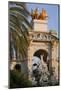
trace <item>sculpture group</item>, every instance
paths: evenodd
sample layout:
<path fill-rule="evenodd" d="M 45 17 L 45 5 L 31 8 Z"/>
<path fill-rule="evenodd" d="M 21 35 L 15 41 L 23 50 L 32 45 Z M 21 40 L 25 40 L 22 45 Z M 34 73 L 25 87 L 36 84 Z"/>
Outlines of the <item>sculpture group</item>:
<path fill-rule="evenodd" d="M 45 9 L 43 7 L 42 9 L 42 13 L 41 11 L 39 15 L 37 7 L 35 10 L 31 10 L 31 14 L 30 14 L 32 18 L 32 20 L 37 19 L 42 20 L 46 20 L 48 17 Z"/>

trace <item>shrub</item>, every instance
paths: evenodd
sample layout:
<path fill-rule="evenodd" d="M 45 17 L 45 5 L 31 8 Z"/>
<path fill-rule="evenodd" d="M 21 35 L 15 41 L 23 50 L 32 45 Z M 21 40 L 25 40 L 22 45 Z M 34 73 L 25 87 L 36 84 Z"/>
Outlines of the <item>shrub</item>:
<path fill-rule="evenodd" d="M 28 80 L 26 76 L 22 73 L 17 71 L 18 70 L 14 70 L 10 71 L 10 88 L 19 88 L 28 87 L 32 86 L 32 82 Z"/>

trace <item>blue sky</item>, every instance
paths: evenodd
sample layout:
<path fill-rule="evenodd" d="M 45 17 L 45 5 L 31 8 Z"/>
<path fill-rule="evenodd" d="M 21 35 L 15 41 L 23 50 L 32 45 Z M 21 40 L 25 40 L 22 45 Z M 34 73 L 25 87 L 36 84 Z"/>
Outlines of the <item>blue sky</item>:
<path fill-rule="evenodd" d="M 27 3 L 27 8 L 30 13 L 32 8 L 33 9 L 38 8 L 38 10 L 40 13 L 43 7 L 46 11 L 49 18 L 48 23 L 48 29 L 51 30 L 52 29 L 58 31 L 58 17 L 59 19 L 58 12 L 58 5 L 53 5 L 49 4 L 51 5 L 47 4 L 40 4 L 34 3 L 36 4 L 32 3 L 34 4 L 30 3 Z M 30 17 L 29 20 L 31 19 Z"/>

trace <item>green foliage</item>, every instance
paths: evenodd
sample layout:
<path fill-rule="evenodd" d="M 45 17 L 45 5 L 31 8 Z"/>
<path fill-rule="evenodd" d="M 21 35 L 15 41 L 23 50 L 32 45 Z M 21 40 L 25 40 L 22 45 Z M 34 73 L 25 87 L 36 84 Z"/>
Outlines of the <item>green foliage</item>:
<path fill-rule="evenodd" d="M 28 34 L 29 36 L 28 29 L 31 29 L 31 26 L 27 18 L 28 18 L 29 13 L 26 8 L 26 4 L 25 3 L 17 2 L 9 2 L 9 28 L 10 40 L 10 44 L 11 48 L 13 43 L 13 46 L 16 46 L 12 48 L 15 48 L 16 52 L 17 55 L 19 52 L 19 59 L 20 61 L 20 57 L 25 57 L 26 56 L 26 52 L 27 48 L 26 48 L 29 44 L 27 38 Z M 12 51 L 10 47 L 10 53 Z"/>
<path fill-rule="evenodd" d="M 32 86 L 32 82 L 28 80 L 28 78 L 22 73 L 16 70 L 12 70 L 11 72 L 10 70 L 10 88 L 21 88 L 28 87 Z"/>
<path fill-rule="evenodd" d="M 57 33 L 55 29 L 51 29 L 50 32 L 54 32 Z"/>

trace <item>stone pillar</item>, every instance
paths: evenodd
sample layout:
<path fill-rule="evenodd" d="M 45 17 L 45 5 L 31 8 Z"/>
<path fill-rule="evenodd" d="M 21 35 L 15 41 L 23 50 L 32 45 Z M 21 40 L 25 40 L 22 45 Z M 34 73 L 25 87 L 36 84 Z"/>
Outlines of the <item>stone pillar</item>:
<path fill-rule="evenodd" d="M 29 80 L 33 81 L 32 80 L 32 76 L 31 78 L 32 74 L 32 60 L 30 47 L 28 47 L 28 76 Z"/>
<path fill-rule="evenodd" d="M 50 41 L 48 44 L 48 58 L 47 56 L 49 67 L 49 71 L 51 71 L 52 63 L 52 59 L 51 61 L 52 57 L 52 47 Z"/>
<path fill-rule="evenodd" d="M 58 67 L 59 69 L 59 63 L 57 59 L 58 59 L 58 43 L 56 42 L 53 43 L 52 52 L 52 65 L 53 71 L 53 75 L 56 81 L 57 80 L 59 79 L 58 75 L 59 77 L 58 73 L 59 75 L 58 71 L 59 73 L 58 69 L 59 71 Z"/>

